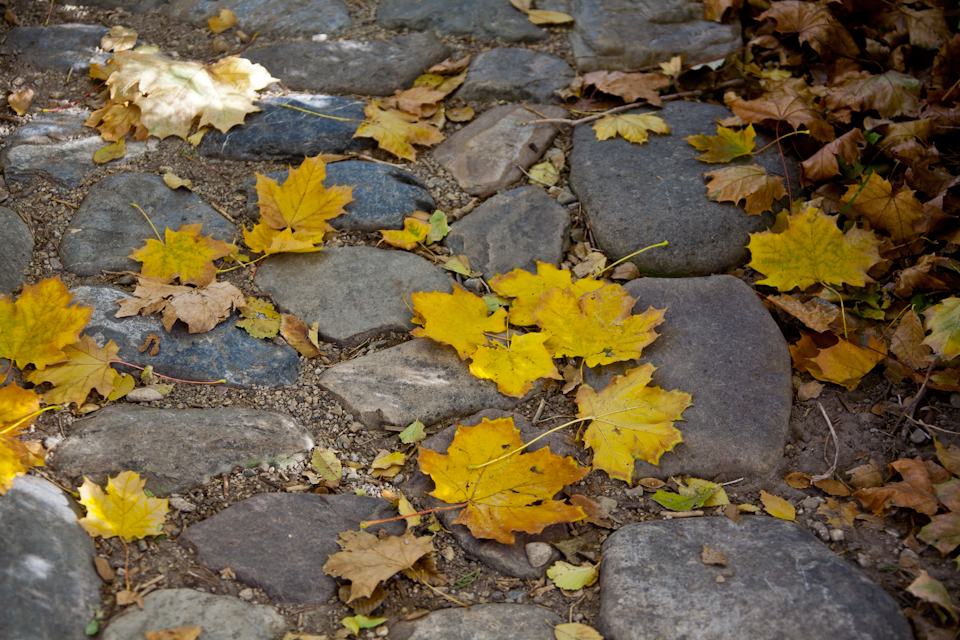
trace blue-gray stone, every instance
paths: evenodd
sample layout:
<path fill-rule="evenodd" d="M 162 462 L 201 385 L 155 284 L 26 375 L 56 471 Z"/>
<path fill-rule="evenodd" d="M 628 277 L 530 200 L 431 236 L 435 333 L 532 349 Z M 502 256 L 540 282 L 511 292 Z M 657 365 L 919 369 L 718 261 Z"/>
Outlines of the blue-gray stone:
<path fill-rule="evenodd" d="M 400 169 L 363 161 L 343 161 L 326 165 L 327 176 L 323 183 L 327 187 L 338 185 L 355 187 L 352 192 L 354 200 L 345 206 L 346 213 L 329 221 L 335 229 L 355 230 L 370 232 L 385 229 L 403 229 L 405 217 L 416 211 L 433 212 L 437 205 L 426 187 L 416 176 Z M 248 194 L 247 211 L 250 218 L 255 220 L 259 217 L 258 199 L 254 179 L 243 185 L 243 190 Z M 281 183 L 287 179 L 288 171 L 265 174 Z"/>
<path fill-rule="evenodd" d="M 142 367 L 152 365 L 156 372 L 174 378 L 207 382 L 225 379 L 228 386 L 246 388 L 256 385 L 272 387 L 291 385 L 297 382 L 299 357 L 293 348 L 254 338 L 235 325 L 239 317 L 235 314 L 207 333 L 189 334 L 184 323 L 176 322 L 169 333 L 164 329 L 159 316 L 115 318 L 119 299 L 133 296 L 127 292 L 107 286 L 90 287 L 82 286 L 73 290 L 74 302 L 95 307 L 91 319 L 84 332 L 94 338 L 101 347 L 111 339 L 120 347 L 118 358 Z M 161 337 L 160 352 L 155 356 L 138 352 L 137 347 L 145 343 L 149 333 Z M 121 365 L 114 365 L 121 371 L 126 369 Z"/>
<path fill-rule="evenodd" d="M 44 479 L 33 476 L 18 476 L 5 496 L 0 497 L 0 586 L 0 628 L 6 640 L 85 640 L 85 626 L 92 618 L 92 608 L 99 604 L 101 581 L 94 569 L 95 546 L 91 537 L 76 521 L 84 514 L 77 504 L 63 491 Z"/>
<path fill-rule="evenodd" d="M 520 48 L 496 48 L 479 54 L 471 62 L 466 79 L 456 94 L 460 99 L 481 101 L 504 100 L 549 103 L 553 100 L 555 90 L 567 87 L 576 74 L 563 59 L 556 56 Z"/>
<path fill-rule="evenodd" d="M 18 62 L 31 65 L 36 71 L 51 70 L 66 73 L 72 68 L 75 72 L 86 72 L 103 35 L 107 34 L 107 28 L 95 25 L 75 24 L 65 24 L 45 27 L 15 27 L 7 33 L 4 45 L 15 51 L 19 51 Z"/>
<path fill-rule="evenodd" d="M 142 14 L 162 6 L 168 0 L 84 0 L 84 5 L 99 7 L 110 10 L 117 8 L 121 8 L 126 11 L 137 14 Z"/>
<path fill-rule="evenodd" d="M 5 207 L 0 207 L 0 245 L 3 249 L 0 255 L 0 295 L 8 294 L 22 285 L 24 281 L 22 271 L 28 267 L 32 256 L 34 242 L 29 228 L 15 212 Z"/>
<path fill-rule="evenodd" d="M 256 161 L 280 161 L 301 162 L 306 157 L 313 157 L 323 153 L 338 153 L 372 148 L 377 145 L 371 138 L 353 138 L 364 117 L 364 103 L 339 97 L 324 95 L 289 95 L 260 100 L 254 103 L 262 110 L 247 116 L 243 125 L 232 129 L 225 134 L 215 130 L 207 133 L 198 148 L 202 155 L 233 160 Z M 310 111 L 356 121 L 344 121 L 321 117 L 281 106 L 287 104 Z"/>
<path fill-rule="evenodd" d="M 537 605 L 509 604 L 492 604 L 437 610 L 424 617 L 411 621 L 403 621 L 391 628 L 390 637 L 396 640 L 513 640 L 521 637 L 525 640 L 555 640 L 554 627 L 563 624 L 564 620 L 554 612 Z"/>
<path fill-rule="evenodd" d="M 333 34 L 350 27 L 352 22 L 345 3 L 341 0 L 170 0 L 160 9 L 163 14 L 177 21 L 189 22 L 206 28 L 208 18 L 218 15 L 222 8 L 231 9 L 239 19 L 238 27 L 250 33 L 256 32 L 281 37 L 307 37 L 317 34 Z"/>
<path fill-rule="evenodd" d="M 546 39 L 550 34 L 549 30 L 533 25 L 524 14 L 506 2 L 499 0 L 383 0 L 377 8 L 377 24 L 386 29 L 424 31 L 434 30 L 443 35 L 470 36 L 478 40 L 489 39 L 500 39 L 506 42 L 534 42 Z"/>

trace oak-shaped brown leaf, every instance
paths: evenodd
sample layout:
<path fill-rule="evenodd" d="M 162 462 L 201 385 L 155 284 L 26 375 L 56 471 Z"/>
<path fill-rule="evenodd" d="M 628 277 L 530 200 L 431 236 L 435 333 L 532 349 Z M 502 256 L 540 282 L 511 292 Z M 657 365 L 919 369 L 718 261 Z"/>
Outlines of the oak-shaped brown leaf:
<path fill-rule="evenodd" d="M 351 581 L 351 590 L 347 604 L 355 600 L 371 596 L 377 586 L 397 573 L 414 566 L 420 559 L 433 551 L 432 537 L 417 537 L 408 532 L 402 536 L 388 536 L 385 540 L 365 531 L 346 531 L 340 533 L 338 543 L 342 551 L 330 555 L 323 567 L 325 574 L 343 578 Z"/>
<path fill-rule="evenodd" d="M 797 33 L 800 43 L 805 43 L 822 56 L 832 55 L 841 56 L 857 56 L 860 52 L 853 38 L 843 25 L 833 16 L 828 5 L 797 0 L 787 0 L 779 2 L 774 2 L 770 8 L 759 16 L 760 19 L 770 19 L 774 21 L 776 31 L 786 34 Z"/>
<path fill-rule="evenodd" d="M 772 210 L 773 203 L 787 195 L 782 178 L 769 176 L 764 168 L 758 165 L 741 165 L 716 169 L 703 174 L 712 178 L 707 187 L 709 199 L 715 201 L 726 201 L 737 203 L 741 200 L 745 200 L 745 210 L 748 215 L 760 215 L 764 212 Z"/>
<path fill-rule="evenodd" d="M 105 399 L 114 389 L 114 382 L 120 376 L 111 366 L 111 361 L 115 360 L 120 349 L 111 339 L 102 350 L 91 336 L 83 334 L 79 342 L 64 348 L 66 359 L 52 365 L 41 371 L 37 370 L 26 374 L 26 379 L 36 385 L 48 382 L 52 384 L 54 388 L 44 394 L 44 401 L 49 404 L 68 404 L 72 402 L 80 406 L 84 403 L 90 391 L 94 388 Z"/>
<path fill-rule="evenodd" d="M 913 459 L 899 459 L 889 464 L 890 473 L 897 472 L 903 480 L 885 486 L 858 490 L 854 495 L 864 507 L 877 515 L 884 515 L 894 507 L 908 508 L 930 516 L 936 514 L 939 508 L 939 504 L 934 487 L 934 481 L 930 472 L 939 473 L 929 465 L 943 469 L 934 463 L 925 463 L 919 456 Z"/>
<path fill-rule="evenodd" d="M 795 130 L 804 125 L 813 137 L 822 142 L 829 142 L 835 139 L 834 129 L 823 117 L 817 108 L 812 105 L 807 98 L 791 87 L 782 87 L 751 101 L 744 100 L 732 92 L 726 94 L 724 98 L 726 103 L 744 122 L 762 125 L 781 133 L 780 123 L 786 123 Z"/>
<path fill-rule="evenodd" d="M 626 103 L 632 103 L 642 98 L 659 107 L 663 105 L 657 90 L 668 87 L 671 81 L 669 77 L 661 73 L 627 73 L 620 71 L 595 71 L 584 74 L 583 79 L 584 86 L 594 86 L 601 92 L 622 97 Z"/>
<path fill-rule="evenodd" d="M 892 118 L 903 115 L 910 115 L 920 111 L 920 95 L 923 85 L 917 78 L 895 71 L 889 71 L 883 74 L 872 75 L 867 72 L 846 75 L 830 87 L 825 99 L 826 107 L 833 112 L 845 107 L 859 112 L 871 109 L 876 110 L 882 118 Z"/>
<path fill-rule="evenodd" d="M 152 239 L 145 239 L 146 245 L 136 250 L 129 257 L 142 263 L 141 274 L 165 280 L 179 274 L 180 283 L 204 286 L 215 280 L 216 268 L 213 261 L 228 255 L 237 247 L 220 240 L 216 240 L 211 236 L 201 236 L 202 223 L 181 226 L 177 232 L 166 228 L 164 242 Z"/>
<path fill-rule="evenodd" d="M 439 342 L 453 346 L 458 352 L 461 359 L 466 359 L 472 355 L 479 346 L 487 343 L 486 333 L 500 333 L 506 329 L 506 311 L 499 307 L 492 315 L 488 315 L 487 305 L 483 299 L 469 292 L 458 285 L 454 285 L 453 294 L 438 292 L 419 292 L 411 295 L 415 316 L 411 321 L 419 326 L 411 332 L 416 337 L 427 337 Z"/>
<path fill-rule="evenodd" d="M 806 186 L 827 180 L 840 173 L 838 158 L 849 164 L 853 164 L 860 153 L 859 143 L 863 145 L 866 141 L 860 129 L 855 128 L 822 148 L 800 164 L 801 168 L 801 183 Z"/>
<path fill-rule="evenodd" d="M 161 281 L 140 276 L 132 298 L 125 298 L 118 300 L 120 308 L 114 317 L 126 317 L 140 314 L 146 316 L 162 311 L 162 321 L 168 333 L 178 319 L 186 323 L 190 333 L 203 333 L 211 330 L 221 321 L 228 317 L 233 309 L 245 306 L 245 300 L 242 292 L 233 285 L 226 282 L 215 282 L 210 285 L 198 288 L 166 284 Z"/>
<path fill-rule="evenodd" d="M 871 173 L 865 185 L 850 185 L 843 199 L 844 203 L 850 203 L 850 209 L 857 215 L 867 218 L 873 227 L 888 232 L 896 244 L 908 242 L 919 236 L 915 228 L 916 224 L 923 216 L 923 206 L 914 196 L 914 190 L 902 189 L 895 192 L 890 182 L 876 173 Z"/>
<path fill-rule="evenodd" d="M 531 452 L 515 454 L 491 464 L 478 467 L 524 445 L 511 417 L 492 421 L 484 418 L 481 424 L 474 427 L 459 426 L 446 455 L 421 447 L 418 459 L 421 470 L 432 477 L 438 487 L 430 494 L 449 504 L 467 503 L 453 523 L 467 526 L 477 538 L 490 538 L 511 546 L 515 541 L 514 530 L 536 534 L 551 524 L 577 521 L 586 517 L 583 510 L 552 498 L 564 485 L 574 483 L 584 478 L 590 469 L 579 467 L 573 459 L 552 454 L 547 447 Z"/>

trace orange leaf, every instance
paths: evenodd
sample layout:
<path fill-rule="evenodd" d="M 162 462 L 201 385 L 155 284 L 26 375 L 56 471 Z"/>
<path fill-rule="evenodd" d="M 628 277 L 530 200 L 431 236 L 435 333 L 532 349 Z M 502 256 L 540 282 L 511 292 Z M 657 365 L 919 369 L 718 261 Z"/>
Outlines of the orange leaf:
<path fill-rule="evenodd" d="M 919 456 L 913 459 L 899 459 L 889 465 L 891 472 L 898 472 L 904 480 L 881 487 L 860 489 L 854 495 L 863 506 L 877 515 L 882 515 L 894 507 L 909 508 L 932 517 L 940 509 L 929 467 Z"/>
<path fill-rule="evenodd" d="M 482 345 L 473 353 L 470 370 L 473 375 L 482 379 L 491 379 L 497 383 L 499 391 L 506 395 L 521 398 L 533 387 L 533 381 L 543 377 L 562 379 L 554 364 L 551 354 L 542 344 L 549 339 L 548 335 L 541 333 L 530 333 L 522 335 L 515 335 L 510 339 L 509 346 L 505 346 L 498 341 L 494 341 L 490 347 Z"/>
<path fill-rule="evenodd" d="M 20 369 L 29 364 L 34 364 L 39 371 L 48 365 L 65 358 L 63 348 L 77 341 L 82 330 L 89 321 L 93 308 L 84 306 L 68 306 L 73 296 L 58 279 L 46 279 L 37 284 L 24 286 L 22 294 L 15 303 L 8 295 L 0 295 L 0 358 L 12 359 Z"/>
<path fill-rule="evenodd" d="M 412 335 L 419 337 L 427 337 L 442 343 L 453 346 L 464 360 L 471 356 L 479 346 L 487 343 L 486 333 L 500 333 L 506 329 L 506 311 L 501 307 L 488 317 L 487 305 L 484 300 L 456 284 L 452 294 L 437 292 L 419 292 L 411 295 L 415 315 L 412 322 L 421 326 L 414 329 Z"/>
<path fill-rule="evenodd" d="M 79 406 L 84 403 L 90 391 L 94 389 L 105 398 L 114 390 L 114 381 L 120 376 L 110 365 L 117 355 L 120 348 L 111 340 L 102 350 L 91 336 L 83 335 L 79 342 L 64 348 L 66 359 L 48 367 L 42 371 L 34 371 L 25 375 L 28 381 L 36 385 L 48 382 L 55 386 L 43 395 L 44 401 L 49 404 L 68 404 L 72 402 Z"/>
<path fill-rule="evenodd" d="M 506 274 L 496 276 L 490 282 L 491 288 L 501 295 L 514 298 L 510 306 L 510 323 L 519 326 L 536 325 L 533 313 L 543 293 L 556 287 L 565 288 L 570 287 L 578 298 L 587 293 L 604 287 L 604 282 L 590 278 L 583 278 L 572 284 L 572 274 L 570 270 L 562 270 L 550 264 L 537 261 L 537 275 L 518 268 Z"/>
<path fill-rule="evenodd" d="M 717 169 L 703 174 L 712 178 L 707 187 L 709 199 L 716 201 L 728 201 L 737 203 L 742 199 L 746 199 L 745 208 L 747 215 L 759 215 L 772 209 L 773 202 L 788 195 L 781 179 L 769 176 L 764 168 L 758 165 L 744 165 Z"/>
<path fill-rule="evenodd" d="M 914 227 L 923 215 L 923 206 L 914 196 L 915 191 L 904 189 L 894 194 L 891 183 L 873 172 L 861 190 L 861 185 L 849 185 L 847 192 L 843 197 L 843 203 L 849 203 L 853 212 L 868 219 L 873 227 L 888 232 L 896 243 L 909 242 L 920 235 Z M 859 195 L 854 196 L 859 190 Z"/>
<path fill-rule="evenodd" d="M 327 228 L 327 221 L 345 213 L 344 206 L 352 201 L 352 187 L 338 186 L 324 187 L 323 182 L 326 176 L 323 158 L 319 155 L 313 158 L 308 158 L 295 170 L 291 168 L 282 186 L 273 179 L 258 173 L 256 187 L 262 222 L 277 230 L 290 227 L 297 231 L 320 232 Z"/>
<path fill-rule="evenodd" d="M 843 386 L 850 390 L 856 388 L 863 377 L 885 358 L 887 350 L 885 345 L 869 334 L 869 345 L 865 348 L 841 338 L 833 345 L 819 350 L 805 333 L 806 343 L 803 339 L 795 345 L 791 346 L 791 352 L 794 356 L 794 367 L 800 371 L 807 371 L 815 378 L 824 382 L 832 382 Z"/>
<path fill-rule="evenodd" d="M 145 240 L 146 244 L 128 257 L 143 263 L 141 274 L 167 280 L 176 275 L 180 275 L 180 283 L 204 286 L 214 281 L 216 273 L 216 268 L 212 261 L 228 255 L 237 248 L 221 240 L 216 240 L 211 236 L 200 236 L 202 223 L 181 226 L 179 231 L 165 230 L 165 242 L 151 239 Z"/>
<path fill-rule="evenodd" d="M 684 139 L 698 150 L 707 152 L 697 158 L 702 161 L 709 163 L 725 163 L 743 155 L 751 155 L 755 147 L 755 130 L 752 124 L 745 129 L 737 130 L 717 125 L 718 136 L 694 135 Z"/>
<path fill-rule="evenodd" d="M 459 426 L 446 455 L 422 448 L 418 459 L 421 470 L 432 477 L 438 488 L 430 494 L 450 504 L 467 503 L 454 522 L 468 527 L 472 534 L 480 538 L 491 538 L 505 544 L 515 544 L 514 530 L 537 534 L 547 525 L 581 520 L 586 517 L 582 509 L 552 499 L 564 485 L 574 483 L 585 477 L 589 469 L 579 468 L 573 459 L 554 455 L 546 447 L 533 452 L 516 454 L 482 468 L 471 468 L 498 458 L 506 452 L 524 446 L 511 418 L 491 421 L 485 418 L 482 423 L 474 427 Z"/>

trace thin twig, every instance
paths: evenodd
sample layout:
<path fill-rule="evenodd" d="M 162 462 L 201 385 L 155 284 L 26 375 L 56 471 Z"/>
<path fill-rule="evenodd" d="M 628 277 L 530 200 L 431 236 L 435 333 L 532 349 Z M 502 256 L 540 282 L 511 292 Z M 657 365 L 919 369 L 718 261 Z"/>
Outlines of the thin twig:
<path fill-rule="evenodd" d="M 75 101 L 57 108 L 49 109 L 42 109 L 41 111 L 42 113 L 55 112 L 68 108 L 75 105 L 83 100 L 98 90 L 106 84 L 106 82 L 102 82 L 101 84 L 97 86 L 86 94 L 80 98 Z"/>
<path fill-rule="evenodd" d="M 815 476 L 812 478 L 812 482 L 817 482 L 828 479 L 832 479 L 837 468 L 839 456 L 839 443 L 837 435 L 831 421 L 821 403 L 818 402 L 817 405 L 826 421 L 833 439 L 835 447 L 835 455 L 833 463 L 826 473 Z"/>
<path fill-rule="evenodd" d="M 224 176 L 223 172 L 188 155 L 184 151 L 179 154 L 186 159 L 198 165 L 213 171 L 217 173 L 222 176 Z"/>
<path fill-rule="evenodd" d="M 920 389 L 912 401 L 905 409 L 892 428 L 890 432 L 894 432 L 906 416 L 912 418 L 916 407 L 926 392 L 927 386 L 935 366 L 939 363 L 939 356 L 937 356 L 930 365 Z"/>
<path fill-rule="evenodd" d="M 960 432 L 944 429 L 927 423 L 922 420 L 919 420 L 909 416 L 905 416 L 907 420 L 927 429 L 930 429 L 947 433 L 954 435 L 960 435 Z M 927 434 L 928 436 L 931 434 Z"/>
<path fill-rule="evenodd" d="M 78 206 L 68 202 L 54 198 L 52 200 L 55 202 L 62 204 L 71 208 L 76 211 L 79 207 Z"/>
<path fill-rule="evenodd" d="M 526 176 L 531 180 L 540 184 L 548 188 L 551 188 L 556 185 L 551 185 L 530 175 L 519 163 L 515 163 L 515 166 Z"/>

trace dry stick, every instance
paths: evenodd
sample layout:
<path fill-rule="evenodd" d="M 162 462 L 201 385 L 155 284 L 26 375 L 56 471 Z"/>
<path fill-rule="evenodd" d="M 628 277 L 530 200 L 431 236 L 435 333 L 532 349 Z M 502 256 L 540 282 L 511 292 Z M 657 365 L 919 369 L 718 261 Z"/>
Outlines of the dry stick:
<path fill-rule="evenodd" d="M 420 511 L 410 514 L 397 516 L 390 518 L 371 521 L 363 521 L 359 524 L 361 529 L 365 529 L 371 525 L 384 523 L 401 520 L 405 520 L 408 518 L 429 514 L 434 512 L 457 509 L 467 507 L 468 503 L 464 502 L 453 505 Z"/>
<path fill-rule="evenodd" d="M 810 480 L 813 482 L 817 482 L 828 479 L 832 479 L 837 468 L 839 455 L 839 444 L 837 435 L 831 421 L 821 403 L 818 402 L 817 404 L 828 426 L 834 442 L 835 448 L 835 455 L 833 463 L 826 473 L 815 476 Z"/>
<path fill-rule="evenodd" d="M 907 420 L 925 428 L 939 431 L 947 433 L 954 435 L 960 435 L 960 432 L 944 429 L 927 423 L 922 420 L 916 419 L 907 415 L 906 418 Z M 928 436 L 931 434 L 927 434 Z"/>
<path fill-rule="evenodd" d="M 891 433 L 895 432 L 897 428 L 904 418 L 908 416 L 912 418 L 916 407 L 928 388 L 927 386 L 935 366 L 939 363 L 940 358 L 937 356 L 930 365 L 927 372 L 921 387 L 917 394 L 898 419 L 894 426 L 891 429 Z"/>
<path fill-rule="evenodd" d="M 223 176 L 224 174 L 219 170 L 209 165 L 197 160 L 189 155 L 182 151 L 180 154 L 180 156 L 203 167 L 213 171 Z"/>
<path fill-rule="evenodd" d="M 526 176 L 531 180 L 540 184 L 548 188 L 551 188 L 556 185 L 551 185 L 530 175 L 519 163 L 515 163 L 515 166 Z"/>
<path fill-rule="evenodd" d="M 75 101 L 57 108 L 51 109 L 41 109 L 41 113 L 56 112 L 68 108 L 75 105 L 86 98 L 96 91 L 104 86 L 107 82 L 103 82 L 80 98 Z"/>
<path fill-rule="evenodd" d="M 48 26 L 50 19 L 52 15 L 54 4 L 54 0 L 51 0 L 50 7 L 47 18 L 46 19 L 43 26 L 45 27 Z"/>

